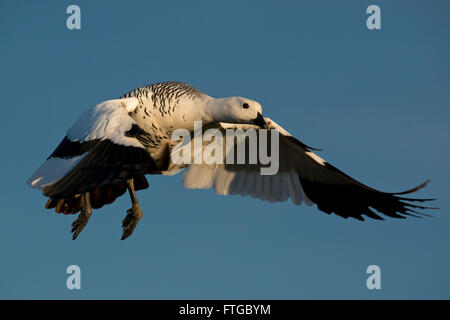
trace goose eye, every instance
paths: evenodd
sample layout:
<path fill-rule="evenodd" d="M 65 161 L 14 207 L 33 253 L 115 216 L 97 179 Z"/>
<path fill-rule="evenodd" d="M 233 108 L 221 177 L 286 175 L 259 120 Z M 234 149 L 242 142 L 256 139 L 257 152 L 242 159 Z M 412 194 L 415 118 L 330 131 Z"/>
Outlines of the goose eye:
<path fill-rule="evenodd" d="M 246 103 L 245 102 L 242 106 L 244 109 L 248 109 L 249 107 L 250 106 Z"/>

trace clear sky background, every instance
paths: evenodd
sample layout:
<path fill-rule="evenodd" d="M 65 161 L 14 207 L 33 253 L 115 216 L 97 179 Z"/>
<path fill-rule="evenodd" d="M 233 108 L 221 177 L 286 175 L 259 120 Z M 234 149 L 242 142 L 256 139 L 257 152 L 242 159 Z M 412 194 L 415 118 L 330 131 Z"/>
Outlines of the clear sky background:
<path fill-rule="evenodd" d="M 2 158 L 1 167 L 0 298 L 39 299 L 121 298 L 130 299 L 263 299 L 354 298 L 369 299 L 450 298 L 449 140 L 450 136 L 450 1 L 311 1 L 19 1 L 5 0 L 0 2 L 0 65 Z M 150 189 L 137 193 L 145 215 L 130 239 L 121 242 L 121 222 L 131 204 L 128 195 L 96 212 L 76 242 L 71 240 L 70 225 L 76 216 L 58 215 L 43 208 L 47 199 L 24 183 L 64 137 L 65 132 L 85 109 L 104 100 L 116 98 L 140 85 L 169 80 L 185 81 L 214 97 L 239 95 L 260 101 L 265 113 L 305 143 L 325 150 L 318 154 L 353 177 L 373 187 L 392 192 L 408 189 L 430 178 L 432 182 L 416 196 L 440 198 L 435 204 L 441 208 L 433 218 L 361 222 L 328 215 L 313 207 L 297 207 L 290 202 L 271 204 L 250 198 L 218 196 L 211 190 L 184 190 L 180 177 L 149 177 Z M 382 30 L 372 32 L 366 28 L 366 8 L 373 3 L 381 6 Z M 66 29 L 66 7 L 72 3 L 81 6 L 81 31 Z M 66 267 L 72 264 L 81 266 L 82 290 L 66 289 Z M 366 289 L 366 267 L 372 264 L 381 266 L 381 290 Z"/>

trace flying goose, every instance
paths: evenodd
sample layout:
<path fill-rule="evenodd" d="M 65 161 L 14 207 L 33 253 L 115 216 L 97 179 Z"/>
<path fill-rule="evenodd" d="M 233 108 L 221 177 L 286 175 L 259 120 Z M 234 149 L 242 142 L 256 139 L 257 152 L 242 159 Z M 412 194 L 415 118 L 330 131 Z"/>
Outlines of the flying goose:
<path fill-rule="evenodd" d="M 263 118 L 261 106 L 258 102 L 241 97 L 213 98 L 182 82 L 163 82 L 140 87 L 126 94 L 119 99 L 105 101 L 85 111 L 70 129 L 54 151 L 28 181 L 30 186 L 41 190 L 48 199 L 45 207 L 67 215 L 81 212 L 72 225 L 73 239 L 76 239 L 87 223 L 92 214 L 92 209 L 97 209 L 113 202 L 128 190 L 132 205 L 122 223 L 123 231 L 122 240 L 131 235 L 143 215 L 135 191 L 148 188 L 146 174 L 175 174 L 184 169 L 183 184 L 188 189 L 200 189 L 213 188 L 219 194 L 225 195 L 232 194 L 247 195 L 272 202 L 291 199 L 294 204 L 317 205 L 318 209 L 326 213 L 363 220 L 363 215 L 375 219 L 383 219 L 382 215 L 395 218 L 425 215 L 420 209 L 432 209 L 414 203 L 434 200 L 403 197 L 425 186 L 429 181 L 404 192 L 388 193 L 373 189 L 357 181 L 331 165 L 313 152 L 319 150 L 307 146 L 269 118 Z M 245 151 L 250 152 L 250 137 L 245 133 L 252 128 L 257 134 L 257 149 L 262 138 L 260 134 L 267 130 L 273 133 L 267 141 L 277 142 L 279 164 L 275 174 L 262 174 L 263 163 L 259 161 L 253 163 L 234 161 L 226 162 L 225 156 L 243 144 Z M 195 126 L 200 120 L 204 130 L 213 128 L 224 135 L 215 137 L 214 141 L 222 139 L 223 161 L 214 163 L 194 162 L 181 163 L 173 161 L 173 154 L 180 151 L 180 140 L 185 151 L 193 149 L 196 139 Z M 228 129 L 236 129 L 236 145 L 227 145 L 225 138 Z M 175 130 L 183 130 L 192 136 L 173 140 Z M 200 144 L 200 153 L 209 145 L 203 139 Z M 191 157 L 199 151 L 193 150 Z"/>

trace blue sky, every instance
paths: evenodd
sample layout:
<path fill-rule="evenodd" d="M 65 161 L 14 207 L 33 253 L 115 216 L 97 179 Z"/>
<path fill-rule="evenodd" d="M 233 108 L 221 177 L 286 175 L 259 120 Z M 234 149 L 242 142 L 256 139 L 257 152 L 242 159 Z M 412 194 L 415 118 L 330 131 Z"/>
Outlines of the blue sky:
<path fill-rule="evenodd" d="M 0 298 L 62 299 L 117 298 L 132 299 L 283 299 L 336 298 L 385 299 L 450 298 L 449 170 L 450 30 L 449 1 L 188 1 L 163 2 L 159 1 L 6 1 L 0 2 L 0 75 L 3 149 L 0 192 L 2 204 L 0 242 Z M 44 209 L 45 197 L 24 183 L 58 143 L 84 109 L 145 84 L 170 80 L 184 81 L 215 97 L 240 95 L 259 101 L 265 113 L 308 145 L 324 149 L 319 155 L 350 175 L 375 188 L 393 192 L 412 187 L 430 178 L 431 182 L 418 196 L 440 198 L 435 218 L 359 222 L 326 215 L 314 207 L 296 207 L 290 202 L 271 204 L 249 198 L 217 196 L 212 191 L 184 190 L 180 177 L 149 177 L 150 189 L 137 193 L 145 215 L 131 238 L 121 242 L 121 222 L 131 204 L 127 196 L 95 212 L 88 225 L 75 242 L 71 240 L 70 225 L 76 216 L 62 216 Z M 66 7 L 73 3 L 81 6 L 81 30 L 71 31 L 66 28 Z M 381 6 L 382 30 L 367 30 L 365 9 L 372 4 Z M 66 289 L 66 267 L 72 264 L 81 266 L 82 290 Z M 373 263 L 381 267 L 382 290 L 366 289 L 366 268 Z"/>

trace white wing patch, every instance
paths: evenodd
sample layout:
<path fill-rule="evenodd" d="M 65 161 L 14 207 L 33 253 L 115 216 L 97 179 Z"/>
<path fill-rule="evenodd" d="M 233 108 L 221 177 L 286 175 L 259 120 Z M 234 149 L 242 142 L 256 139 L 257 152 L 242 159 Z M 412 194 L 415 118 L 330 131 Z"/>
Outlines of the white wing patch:
<path fill-rule="evenodd" d="M 264 118 L 267 124 L 270 128 L 274 128 L 278 130 L 282 135 L 288 136 L 292 136 L 291 134 L 279 125 L 276 122 L 269 118 Z"/>
<path fill-rule="evenodd" d="M 190 189 L 206 189 L 214 187 L 216 193 L 218 194 L 225 195 L 230 194 L 230 185 L 236 173 L 232 172 L 224 171 L 223 166 L 201 165 L 192 165 L 188 166 L 182 178 L 184 187 Z"/>
<path fill-rule="evenodd" d="M 320 164 L 323 165 L 325 165 L 326 161 L 314 153 L 310 152 L 304 152 L 314 160 Z"/>
<path fill-rule="evenodd" d="M 266 123 L 271 127 L 275 128 L 283 135 L 288 136 L 292 136 L 289 132 L 284 129 L 275 122 L 269 118 L 265 118 Z M 312 152 L 308 152 L 307 150 L 306 154 L 321 165 L 325 165 L 326 161 L 314 153 Z"/>
<path fill-rule="evenodd" d="M 107 139 L 117 144 L 122 145 L 144 148 L 137 139 L 128 137 L 124 134 L 133 127 L 131 126 L 135 123 L 128 113 L 134 111 L 140 102 L 135 97 L 131 98 L 111 100 L 103 102 L 85 111 L 76 122 L 72 128 L 67 131 L 67 138 L 72 141 L 82 142 L 99 139 Z M 31 176 L 27 182 L 32 188 L 41 188 L 54 183 L 61 179 L 77 166 L 87 153 L 70 158 L 64 158 L 52 157 L 45 161 L 39 169 Z"/>
<path fill-rule="evenodd" d="M 31 176 L 27 182 L 32 188 L 38 188 L 42 189 L 46 186 L 56 182 L 62 178 L 74 168 L 83 158 L 87 154 L 84 154 L 79 156 L 67 159 L 63 158 L 50 158 L 43 163 L 39 169 Z"/>
<path fill-rule="evenodd" d="M 209 165 L 205 163 L 188 165 L 182 179 L 184 187 L 190 189 L 207 189 L 213 187 L 216 193 L 222 195 L 239 195 L 244 196 L 248 195 L 252 197 L 271 202 L 280 202 L 288 200 L 290 198 L 294 204 L 299 205 L 303 203 L 310 206 L 314 203 L 306 196 L 297 173 L 294 168 L 278 172 L 276 175 L 260 175 L 259 171 L 244 165 L 236 165 L 232 170 L 228 169 L 222 164 L 213 164 Z M 258 127 L 251 125 L 220 123 L 223 128 L 240 128 L 244 130 Z M 270 119 L 266 118 L 269 127 L 277 129 L 282 135 L 291 135 L 286 131 Z M 313 153 L 307 154 L 318 162 L 324 161 Z M 231 146 L 225 144 L 226 148 L 224 154 L 228 153 Z M 204 150 L 201 147 L 200 150 L 194 150 L 194 154 L 200 153 Z M 183 148 L 190 148 L 189 143 Z"/>
<path fill-rule="evenodd" d="M 80 142 L 98 139 L 108 139 L 117 144 L 144 148 L 136 139 L 125 136 L 126 132 L 131 129 L 132 125 L 136 123 L 127 113 L 132 112 L 139 104 L 139 100 L 133 97 L 123 99 L 109 100 L 101 103 L 85 111 L 80 117 L 74 125 L 67 133 L 69 140 L 74 141 L 80 141 Z"/>
<path fill-rule="evenodd" d="M 213 187 L 216 193 L 220 195 L 239 195 L 244 196 L 248 195 L 252 197 L 271 202 L 279 202 L 286 201 L 289 197 L 295 205 L 301 205 L 303 201 L 306 205 L 311 206 L 312 202 L 305 194 L 300 182 L 298 175 L 294 172 L 280 172 L 276 175 L 260 175 L 259 172 L 242 170 L 234 172 L 228 171 L 222 166 L 194 165 L 189 165 L 182 178 L 184 187 L 188 189 L 208 189 Z"/>

